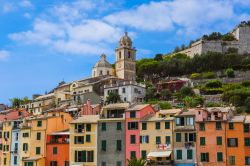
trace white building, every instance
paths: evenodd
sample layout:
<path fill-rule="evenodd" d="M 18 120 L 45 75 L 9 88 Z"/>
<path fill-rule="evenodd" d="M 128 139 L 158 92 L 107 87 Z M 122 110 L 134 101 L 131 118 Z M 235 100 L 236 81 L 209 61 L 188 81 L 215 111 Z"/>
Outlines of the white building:
<path fill-rule="evenodd" d="M 22 121 L 14 121 L 10 123 L 13 123 L 12 135 L 11 148 L 11 154 L 10 152 L 11 158 L 11 166 L 17 166 L 19 165 L 20 157 L 20 136 L 21 138 L 20 132 L 21 134 L 20 130 L 19 125 L 21 122 Z"/>
<path fill-rule="evenodd" d="M 107 75 L 113 75 L 113 68 L 111 64 L 106 60 L 106 56 L 107 55 L 103 54 L 102 53 L 100 61 L 98 61 L 95 65 L 92 70 L 92 77 L 95 77 Z"/>
<path fill-rule="evenodd" d="M 146 86 L 142 84 L 137 83 L 134 81 L 123 81 L 125 82 L 120 82 L 116 84 L 106 85 L 104 87 L 104 102 L 106 101 L 107 97 L 110 92 L 118 93 L 119 94 L 122 101 L 124 102 L 135 103 L 139 103 L 143 102 L 145 97 L 146 91 Z"/>

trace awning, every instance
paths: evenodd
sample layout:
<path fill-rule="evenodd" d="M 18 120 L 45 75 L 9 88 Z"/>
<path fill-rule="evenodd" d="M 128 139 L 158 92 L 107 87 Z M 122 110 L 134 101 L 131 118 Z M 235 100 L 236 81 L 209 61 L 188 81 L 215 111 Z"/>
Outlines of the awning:
<path fill-rule="evenodd" d="M 149 157 L 169 157 L 171 155 L 172 151 L 160 151 L 158 152 L 151 152 L 146 156 Z"/>

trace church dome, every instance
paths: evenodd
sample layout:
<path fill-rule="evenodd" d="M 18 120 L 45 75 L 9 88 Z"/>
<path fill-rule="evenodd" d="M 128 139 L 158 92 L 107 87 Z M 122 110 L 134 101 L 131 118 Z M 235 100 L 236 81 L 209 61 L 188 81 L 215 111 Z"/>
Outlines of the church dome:
<path fill-rule="evenodd" d="M 106 60 L 106 56 L 107 55 L 103 54 L 101 55 L 101 59 L 96 63 L 94 67 L 96 68 L 97 67 L 103 67 L 112 68 L 112 65 Z"/>
<path fill-rule="evenodd" d="M 130 37 L 129 37 L 127 32 L 124 33 L 126 34 L 122 37 L 121 38 L 119 42 L 120 43 L 120 47 L 132 47 L 132 41 Z"/>

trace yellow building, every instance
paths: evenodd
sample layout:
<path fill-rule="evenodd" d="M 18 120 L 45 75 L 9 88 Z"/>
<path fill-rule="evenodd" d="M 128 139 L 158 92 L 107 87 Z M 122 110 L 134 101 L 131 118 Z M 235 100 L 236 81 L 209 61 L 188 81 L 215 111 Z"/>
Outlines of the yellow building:
<path fill-rule="evenodd" d="M 174 118 L 172 117 L 164 117 L 166 118 L 159 117 L 159 114 L 154 115 L 148 116 L 142 119 L 140 123 L 140 141 L 141 157 L 146 159 L 146 158 L 153 164 L 157 164 L 161 165 L 168 164 L 173 160 L 173 136 Z"/>
<path fill-rule="evenodd" d="M 62 112 L 58 111 L 59 112 L 47 113 L 44 115 L 26 118 L 21 126 L 21 134 L 22 132 L 21 139 L 21 149 L 20 155 L 21 153 L 20 159 L 21 157 L 22 162 L 21 162 L 23 166 L 44 166 L 45 164 L 46 150 L 46 143 L 47 135 L 53 132 L 58 131 L 69 129 L 69 124 L 72 119 L 70 115 L 67 113 Z"/>
<path fill-rule="evenodd" d="M 97 164 L 97 137 L 98 123 L 99 116 L 97 115 L 85 115 L 77 119 L 72 121 L 70 127 L 70 165 L 73 166 L 96 166 Z"/>
<path fill-rule="evenodd" d="M 9 166 L 10 164 L 10 153 L 11 141 L 12 135 L 11 137 L 12 131 L 12 126 L 13 128 L 11 121 L 5 121 L 1 124 L 3 124 L 2 133 L 3 138 L 2 141 L 2 160 L 1 165 L 4 166 Z"/>

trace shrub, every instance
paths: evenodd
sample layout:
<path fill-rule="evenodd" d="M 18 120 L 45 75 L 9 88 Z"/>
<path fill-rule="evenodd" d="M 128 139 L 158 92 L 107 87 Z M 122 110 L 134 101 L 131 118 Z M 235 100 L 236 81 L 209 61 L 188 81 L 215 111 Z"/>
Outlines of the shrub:
<path fill-rule="evenodd" d="M 241 104 L 241 97 L 237 95 L 233 96 L 232 95 L 229 99 L 229 103 L 234 105 L 235 106 L 240 106 Z"/>
<path fill-rule="evenodd" d="M 161 97 L 163 100 L 167 100 L 171 99 L 172 93 L 169 89 L 165 89 L 161 91 Z"/>
<path fill-rule="evenodd" d="M 232 68 L 228 68 L 226 71 L 227 77 L 232 78 L 236 77 L 235 76 L 234 71 Z"/>
<path fill-rule="evenodd" d="M 200 79 L 201 78 L 201 74 L 199 73 L 193 73 L 192 75 L 191 73 L 190 79 Z"/>
<path fill-rule="evenodd" d="M 202 76 L 204 79 L 211 79 L 216 77 L 215 73 L 213 72 L 205 72 L 207 73 L 203 73 Z"/>
<path fill-rule="evenodd" d="M 172 107 L 170 103 L 168 102 L 162 102 L 159 104 L 161 109 L 171 109 Z"/>
<path fill-rule="evenodd" d="M 186 96 L 193 96 L 194 94 L 194 92 L 191 87 L 185 87 L 185 86 L 180 89 L 181 96 L 185 97 Z"/>
<path fill-rule="evenodd" d="M 222 94 L 224 92 L 222 88 L 202 88 L 202 91 L 207 95 L 211 95 Z"/>
<path fill-rule="evenodd" d="M 242 82 L 242 85 L 246 87 L 249 87 L 250 85 L 250 80 Z"/>
<path fill-rule="evenodd" d="M 206 103 L 206 107 L 220 107 L 221 105 L 221 103 L 217 103 L 209 102 L 210 103 Z"/>
<path fill-rule="evenodd" d="M 222 88 L 222 83 L 218 80 L 213 80 L 209 81 L 208 83 L 206 83 L 205 87 L 208 88 Z"/>

